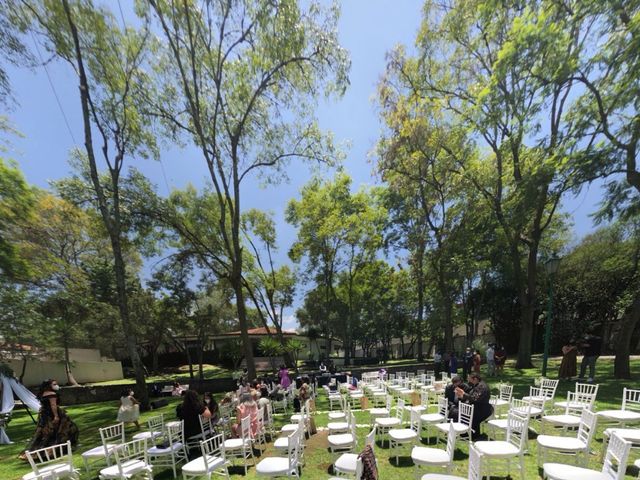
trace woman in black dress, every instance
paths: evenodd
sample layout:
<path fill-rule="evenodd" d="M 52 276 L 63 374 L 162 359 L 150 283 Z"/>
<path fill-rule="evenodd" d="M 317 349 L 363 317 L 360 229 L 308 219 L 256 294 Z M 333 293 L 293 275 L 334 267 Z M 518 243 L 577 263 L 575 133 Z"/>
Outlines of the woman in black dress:
<path fill-rule="evenodd" d="M 51 446 L 69 441 L 75 447 L 78 441 L 79 431 L 77 426 L 60 406 L 59 386 L 56 380 L 50 379 L 44 381 L 41 386 L 38 397 L 41 403 L 41 407 L 39 411 L 36 429 L 34 436 L 28 448 L 30 451 Z"/>

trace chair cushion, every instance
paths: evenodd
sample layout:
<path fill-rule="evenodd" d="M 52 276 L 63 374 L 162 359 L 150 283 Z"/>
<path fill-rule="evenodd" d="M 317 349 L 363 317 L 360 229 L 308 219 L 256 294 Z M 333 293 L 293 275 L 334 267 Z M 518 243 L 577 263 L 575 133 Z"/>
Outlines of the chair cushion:
<path fill-rule="evenodd" d="M 608 428 L 604 430 L 604 435 L 608 437 L 615 433 L 623 439 L 636 444 L 640 443 L 640 428 Z"/>
<path fill-rule="evenodd" d="M 404 442 L 405 441 L 409 441 L 418 438 L 418 433 L 411 429 L 391 429 L 388 433 L 391 438 L 396 441 Z"/>
<path fill-rule="evenodd" d="M 134 476 L 132 475 L 145 471 L 149 471 L 150 473 L 152 467 L 141 460 L 130 460 L 122 463 L 122 469 L 125 476 Z M 112 466 L 108 467 L 101 470 L 99 476 L 102 478 L 121 478 L 117 464 Z"/>
<path fill-rule="evenodd" d="M 355 474 L 358 454 L 352 453 L 344 453 L 338 458 L 334 464 L 335 470 L 342 473 L 346 473 Z"/>
<path fill-rule="evenodd" d="M 181 442 L 177 442 L 165 448 L 163 448 L 156 446 L 152 447 L 147 450 L 148 454 L 154 456 L 170 455 L 171 453 L 175 453 L 183 448 L 183 444 Z"/>
<path fill-rule="evenodd" d="M 578 451 L 583 450 L 587 447 L 584 443 L 576 438 L 570 437 L 565 437 L 546 435 L 538 435 L 537 440 L 538 444 L 544 447 L 564 451 Z"/>
<path fill-rule="evenodd" d="M 510 402 L 506 400 L 498 399 L 496 399 L 495 402 L 495 406 L 502 406 L 510 404 Z"/>
<path fill-rule="evenodd" d="M 421 480 L 467 480 L 466 476 L 465 478 L 457 476 L 444 474 L 439 474 L 429 473 L 429 474 L 422 475 Z"/>
<path fill-rule="evenodd" d="M 335 446 L 345 446 L 354 443 L 354 439 L 351 433 L 344 434 L 330 435 L 327 438 L 330 445 Z"/>
<path fill-rule="evenodd" d="M 531 406 L 533 407 L 527 408 L 516 408 L 512 410 L 515 410 L 513 411 L 522 415 L 526 415 L 529 411 L 529 415 L 533 417 L 537 417 L 543 413 L 543 409 L 536 407 Z"/>
<path fill-rule="evenodd" d="M 551 415 L 543 416 L 542 419 L 544 421 L 556 425 L 579 426 L 580 422 L 580 417 L 575 416 L 571 415 L 562 414 L 560 415 Z"/>
<path fill-rule="evenodd" d="M 577 402 L 559 401 L 560 402 L 555 402 L 554 406 L 558 408 L 563 408 L 561 409 L 567 408 L 567 404 L 570 408 L 576 409 L 587 408 L 585 407 L 589 406 L 584 403 Z"/>
<path fill-rule="evenodd" d="M 204 457 L 201 456 L 189 462 L 182 467 L 183 471 L 189 474 L 206 474 L 205 466 Z M 213 456 L 208 456 L 207 460 L 209 464 L 209 470 L 212 471 L 222 466 L 226 463 L 224 458 Z"/>
<path fill-rule="evenodd" d="M 282 427 L 280 431 L 284 433 L 285 432 L 293 432 L 297 430 L 298 428 L 298 423 L 294 423 L 296 424 L 287 424 Z"/>
<path fill-rule="evenodd" d="M 286 457 L 268 457 L 261 460 L 256 466 L 256 471 L 258 474 L 273 475 L 280 473 L 284 475 L 289 471 L 289 459 Z"/>
<path fill-rule="evenodd" d="M 634 465 L 635 467 L 640 468 L 640 459 L 636 459 L 638 460 L 635 460 Z"/>
<path fill-rule="evenodd" d="M 626 410 L 605 410 L 603 411 L 597 412 L 597 415 L 611 420 L 618 421 L 640 421 L 640 413 L 638 412 Z"/>
<path fill-rule="evenodd" d="M 274 443 L 274 448 L 279 449 L 288 449 L 289 444 L 289 440 L 288 436 L 284 436 L 276 439 Z"/>
<path fill-rule="evenodd" d="M 346 414 L 343 412 L 329 412 L 328 417 L 331 420 L 337 420 L 341 419 L 346 418 Z"/>
<path fill-rule="evenodd" d="M 422 415 L 421 416 L 420 418 L 422 422 L 431 423 L 439 423 L 445 421 L 445 417 L 442 414 L 438 413 L 434 413 L 430 414 L 426 414 Z"/>
<path fill-rule="evenodd" d="M 162 435 L 162 432 L 158 431 L 143 431 L 145 432 L 140 432 L 136 434 L 134 434 L 132 438 L 135 440 L 143 439 L 147 438 L 148 439 L 153 439 L 157 437 Z"/>
<path fill-rule="evenodd" d="M 80 454 L 82 457 L 93 458 L 105 458 L 105 450 L 104 446 L 97 446 Z M 116 444 L 107 444 L 107 450 L 110 456 L 118 445 Z"/>
<path fill-rule="evenodd" d="M 479 441 L 474 443 L 475 448 L 476 447 L 480 454 L 496 458 L 507 457 L 511 457 L 519 454 L 519 451 L 517 447 L 509 442 L 503 441 Z"/>
<path fill-rule="evenodd" d="M 245 441 L 241 438 L 235 438 L 231 439 L 228 439 L 224 441 L 224 448 L 227 450 L 239 449 L 246 445 L 247 447 L 251 443 L 248 439 Z"/>
<path fill-rule="evenodd" d="M 370 408 L 369 411 L 370 415 L 377 416 L 388 416 L 390 411 L 385 408 Z"/>
<path fill-rule="evenodd" d="M 468 425 L 458 422 L 453 422 L 449 423 L 444 423 L 436 424 L 435 427 L 441 431 L 447 433 L 449 430 L 449 425 L 452 425 L 454 430 L 457 434 L 464 433 L 468 431 L 470 427 Z"/>
<path fill-rule="evenodd" d="M 400 425 L 400 421 L 398 418 L 392 417 L 387 417 L 385 418 L 376 418 L 375 420 L 375 424 L 384 427 L 390 427 L 398 425 Z"/>
<path fill-rule="evenodd" d="M 450 461 L 449 456 L 445 450 L 435 448 L 423 447 L 413 447 L 411 454 L 411 457 L 414 463 L 419 465 L 424 464 L 448 464 Z"/>
<path fill-rule="evenodd" d="M 346 430 L 349 428 L 349 424 L 346 422 L 329 422 L 327 426 L 330 431 L 333 430 Z"/>
<path fill-rule="evenodd" d="M 610 477 L 602 472 L 588 469 L 571 465 L 555 463 L 545 463 L 543 466 L 545 476 L 553 480 L 573 480 L 577 479 L 584 480 L 610 480 Z"/>
<path fill-rule="evenodd" d="M 51 479 L 64 478 L 71 475 L 75 470 L 67 463 L 58 463 L 42 466 L 44 467 L 39 468 L 39 473 L 38 478 Z M 36 474 L 34 472 L 30 472 L 22 476 L 22 480 L 33 480 L 36 478 Z"/>
<path fill-rule="evenodd" d="M 506 419 L 493 419 L 486 422 L 494 428 L 505 430 L 508 428 L 508 420 Z"/>

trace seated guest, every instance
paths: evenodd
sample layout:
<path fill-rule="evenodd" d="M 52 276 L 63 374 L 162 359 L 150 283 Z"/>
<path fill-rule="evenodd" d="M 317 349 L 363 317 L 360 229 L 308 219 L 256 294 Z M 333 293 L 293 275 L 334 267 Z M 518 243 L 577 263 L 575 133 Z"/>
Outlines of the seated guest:
<path fill-rule="evenodd" d="M 472 372 L 469 376 L 469 389 L 466 391 L 459 386 L 455 390 L 456 397 L 462 402 L 468 403 L 474 405 L 474 409 L 472 426 L 473 432 L 473 440 L 477 440 L 480 432 L 480 423 L 489 418 L 493 413 L 493 407 L 490 403 L 490 390 L 487 384 L 483 381 L 478 373 Z"/>
<path fill-rule="evenodd" d="M 258 402 L 258 407 L 263 409 L 264 411 L 264 417 L 266 421 L 268 414 L 268 405 L 270 404 L 269 395 L 267 388 L 263 386 L 260 390 L 260 394 Z"/>
<path fill-rule="evenodd" d="M 185 390 L 178 382 L 174 382 L 173 387 L 171 394 L 173 396 L 181 396 L 185 391 Z"/>
<path fill-rule="evenodd" d="M 209 392 L 205 392 L 204 397 L 204 403 L 211 415 L 211 420 L 215 425 L 219 420 L 219 408 L 218 404 L 213 396 Z"/>
<path fill-rule="evenodd" d="M 456 397 L 455 390 L 459 387 L 466 391 L 468 390 L 468 386 L 464 384 L 461 377 L 457 375 L 452 377 L 451 382 L 445 388 L 444 395 L 447 399 L 450 406 L 458 403 L 458 398 Z"/>
<path fill-rule="evenodd" d="M 199 399 L 196 391 L 190 389 L 185 392 L 182 404 L 178 405 L 176 409 L 178 418 L 184 421 L 184 435 L 185 439 L 198 434 L 201 433 L 199 414 L 206 418 L 211 418 L 211 414 L 207 407 Z"/>
<path fill-rule="evenodd" d="M 321 361 L 319 367 L 320 372 L 323 374 L 327 372 L 327 366 L 323 363 L 325 362 Z"/>
<path fill-rule="evenodd" d="M 258 405 L 254 398 L 249 394 L 243 394 L 240 398 L 240 402 L 236 409 L 236 422 L 232 427 L 232 432 L 235 438 L 241 437 L 241 420 L 247 416 L 250 416 L 251 421 L 250 434 L 253 439 L 259 427 L 257 419 L 258 411 Z"/>

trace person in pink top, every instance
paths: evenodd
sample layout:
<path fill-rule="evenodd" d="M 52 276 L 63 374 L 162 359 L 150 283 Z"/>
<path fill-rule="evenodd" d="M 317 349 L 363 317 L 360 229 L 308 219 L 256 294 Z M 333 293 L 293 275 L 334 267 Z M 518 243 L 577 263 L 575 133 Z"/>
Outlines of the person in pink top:
<path fill-rule="evenodd" d="M 250 434 L 253 439 L 259 428 L 258 421 L 257 422 L 258 412 L 258 404 L 250 394 L 243 394 L 240 400 L 240 404 L 236 408 L 237 417 L 236 422 L 232 427 L 233 435 L 237 438 L 241 437 L 241 420 L 249 415 L 251 420 L 250 425 Z"/>
<path fill-rule="evenodd" d="M 285 366 L 286 365 L 281 365 L 278 374 L 280 380 L 280 384 L 284 390 L 288 389 L 291 384 L 291 379 L 290 381 L 288 370 Z"/>

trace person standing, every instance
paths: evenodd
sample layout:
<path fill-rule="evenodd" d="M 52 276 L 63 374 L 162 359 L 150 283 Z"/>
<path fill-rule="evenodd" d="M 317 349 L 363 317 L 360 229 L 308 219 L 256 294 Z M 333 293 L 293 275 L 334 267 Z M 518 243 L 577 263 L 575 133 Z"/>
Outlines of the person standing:
<path fill-rule="evenodd" d="M 474 350 L 473 357 L 473 371 L 478 374 L 480 373 L 481 363 L 482 362 L 480 354 L 478 350 Z"/>
<path fill-rule="evenodd" d="M 433 358 L 434 364 L 434 371 L 436 378 L 440 377 L 441 368 L 442 356 L 441 354 L 437 349 L 434 354 L 434 360 Z"/>
<path fill-rule="evenodd" d="M 458 361 L 456 357 L 455 352 L 450 352 L 449 357 L 449 373 L 453 375 L 457 374 L 458 368 Z"/>
<path fill-rule="evenodd" d="M 79 429 L 60 406 L 59 386 L 57 381 L 52 379 L 47 379 L 41 385 L 38 395 L 41 405 L 38 415 L 35 432 L 27 450 L 34 450 L 70 441 L 72 446 L 76 446 L 78 441 Z M 26 460 L 26 454 L 23 452 L 20 456 L 21 459 Z"/>
<path fill-rule="evenodd" d="M 194 390 L 190 389 L 185 391 L 182 404 L 178 405 L 176 409 L 177 417 L 184 421 L 184 438 L 187 439 L 201 432 L 199 414 L 208 419 L 211 418 L 211 413 L 204 403 L 199 400 L 198 393 Z"/>
<path fill-rule="evenodd" d="M 140 429 L 139 418 L 140 414 L 139 407 L 139 401 L 134 396 L 133 390 L 129 389 L 125 389 L 122 393 L 120 398 L 121 404 L 118 411 L 117 420 L 118 422 L 129 423 L 134 423 L 138 430 Z"/>
<path fill-rule="evenodd" d="M 569 380 L 577 374 L 577 347 L 573 338 L 565 343 L 562 349 L 563 356 L 559 370 L 559 374 L 558 375 L 559 379 L 564 379 Z"/>
<path fill-rule="evenodd" d="M 464 354 L 462 359 L 463 363 L 463 379 L 466 381 L 468 374 L 472 371 L 473 365 L 473 354 L 470 347 L 467 347 Z"/>
<path fill-rule="evenodd" d="M 495 374 L 495 359 L 494 355 L 495 353 L 494 346 L 493 344 L 489 344 L 486 350 L 486 358 L 488 370 L 488 376 L 494 376 Z"/>
<path fill-rule="evenodd" d="M 584 354 L 581 364 L 579 379 L 584 379 L 586 369 L 589 368 L 589 375 L 588 382 L 593 384 L 595 373 L 596 361 L 601 354 L 602 344 L 602 339 L 599 337 L 592 334 L 585 335 L 583 343 L 581 344 Z"/>
<path fill-rule="evenodd" d="M 279 378 L 279 382 L 282 388 L 286 390 L 291 385 L 291 381 L 289 375 L 288 369 L 286 368 L 284 364 L 283 363 L 280 367 L 278 374 Z"/>
<path fill-rule="evenodd" d="M 506 363 L 507 355 L 505 348 L 501 345 L 495 352 L 494 357 L 496 368 L 496 372 L 498 376 L 502 376 L 505 363 Z"/>

